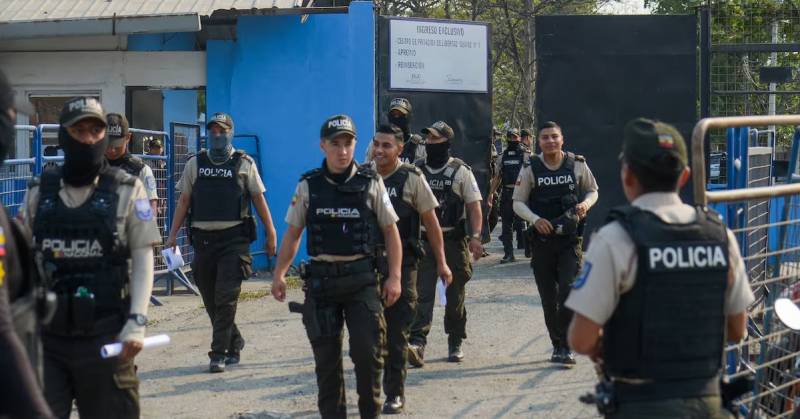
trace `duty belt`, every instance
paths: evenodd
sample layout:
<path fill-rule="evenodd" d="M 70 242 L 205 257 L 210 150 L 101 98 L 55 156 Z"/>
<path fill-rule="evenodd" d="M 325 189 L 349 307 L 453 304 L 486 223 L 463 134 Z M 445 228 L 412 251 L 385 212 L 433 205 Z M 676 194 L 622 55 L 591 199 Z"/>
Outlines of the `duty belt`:
<path fill-rule="evenodd" d="M 200 239 L 219 241 L 222 241 L 245 236 L 245 227 L 243 222 L 233 226 L 218 230 L 206 230 L 193 227 L 191 229 L 191 233 L 194 237 L 195 240 Z"/>
<path fill-rule="evenodd" d="M 504 188 L 510 189 L 514 189 L 516 185 L 514 184 L 510 184 L 512 185 L 504 185 L 503 184 Z"/>
<path fill-rule="evenodd" d="M 617 401 L 622 402 L 629 402 L 647 400 L 655 400 L 688 397 L 699 397 L 720 394 L 720 384 L 719 375 L 708 378 L 702 378 L 672 381 L 661 381 L 638 384 L 633 384 L 615 380 L 614 385 L 615 393 Z"/>
<path fill-rule="evenodd" d="M 375 270 L 375 262 L 373 257 L 366 257 L 355 261 L 334 262 L 311 261 L 308 267 L 308 275 L 313 278 L 318 277 L 336 277 L 347 276 L 362 273 L 371 272 Z"/>

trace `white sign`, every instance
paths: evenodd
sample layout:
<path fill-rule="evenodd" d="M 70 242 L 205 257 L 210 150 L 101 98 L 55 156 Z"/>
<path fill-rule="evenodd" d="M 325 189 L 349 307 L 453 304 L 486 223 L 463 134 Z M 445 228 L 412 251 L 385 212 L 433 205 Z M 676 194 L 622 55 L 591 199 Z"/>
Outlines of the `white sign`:
<path fill-rule="evenodd" d="M 390 39 L 390 89 L 458 91 L 469 92 L 488 92 L 488 27 L 482 24 L 468 24 L 443 21 L 423 21 L 392 19 L 390 23 L 389 35 Z"/>

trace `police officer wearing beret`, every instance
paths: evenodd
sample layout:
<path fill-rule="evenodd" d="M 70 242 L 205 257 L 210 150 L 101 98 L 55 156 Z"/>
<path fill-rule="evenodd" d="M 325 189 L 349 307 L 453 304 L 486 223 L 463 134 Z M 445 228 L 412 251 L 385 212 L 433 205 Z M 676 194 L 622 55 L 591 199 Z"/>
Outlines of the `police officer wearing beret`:
<path fill-rule="evenodd" d="M 335 115 L 325 121 L 320 130 L 320 147 L 325 157 L 321 166 L 302 175 L 286 216 L 287 229 L 284 235 L 274 273 L 272 294 L 279 301 L 284 301 L 286 294 L 285 275 L 296 254 L 303 230 L 307 230 L 307 252 L 311 259 L 305 275 L 305 300 L 302 311 L 303 320 L 315 359 L 318 390 L 318 407 L 322 418 L 346 418 L 345 388 L 342 367 L 342 327 L 347 324 L 350 340 L 350 355 L 355 367 L 359 414 L 363 419 L 380 416 L 380 376 L 383 365 L 382 353 L 385 343 L 386 326 L 381 302 L 390 309 L 401 295 L 401 269 L 402 247 L 396 223 L 398 219 L 380 176 L 368 166 L 359 166 L 353 161 L 357 129 L 348 115 Z M 387 278 L 379 288 L 375 256 L 378 251 L 381 236 L 385 245 L 387 264 Z"/>
<path fill-rule="evenodd" d="M 14 220 L 8 220 L 5 208 L 0 208 L 0 371 L 3 371 L 3 378 L 0 382 L 0 417 L 25 418 L 54 418 L 44 398 L 39 384 L 41 365 L 41 346 L 39 334 L 41 287 L 34 279 L 31 265 L 32 259 L 24 257 L 30 249 L 26 240 L 17 243 L 16 236 L 12 231 Z M 13 92 L 4 74 L 0 71 L 0 162 L 6 158 L 16 135 L 14 124 L 16 117 Z"/>
<path fill-rule="evenodd" d="M 444 320 L 445 332 L 448 336 L 448 362 L 462 362 L 464 357 L 462 346 L 466 333 L 465 287 L 472 275 L 471 255 L 476 261 L 483 255 L 481 240 L 482 216 L 480 202 L 482 198 L 475 178 L 469 166 L 461 160 L 450 156 L 450 148 L 454 133 L 453 129 L 443 121 L 438 121 L 421 131 L 427 136 L 427 159 L 417 163 L 439 203 L 436 214 L 443 233 L 446 262 L 453 275 L 452 283 L 446 288 L 446 303 Z M 412 326 L 408 353 L 409 363 L 415 367 L 422 367 L 424 363 L 424 353 L 433 318 L 433 310 L 439 271 L 435 255 L 426 245 L 426 253 L 420 263 L 417 286 L 418 296 L 418 307 Z"/>
<path fill-rule="evenodd" d="M 202 150 L 187 162 L 177 188 L 181 193 L 173 218 L 173 222 L 166 247 L 175 247 L 177 234 L 188 214 L 189 235 L 195 252 L 192 264 L 192 271 L 212 325 L 212 336 L 209 371 L 213 373 L 224 372 L 226 365 L 238 364 L 245 341 L 234 321 L 242 282 L 252 275 L 252 258 L 250 254 L 250 243 L 256 240 L 256 227 L 250 204 L 252 203 L 264 226 L 266 234 L 265 252 L 269 256 L 275 255 L 276 235 L 269 208 L 264 195 L 265 189 L 254 160 L 243 151 L 234 149 L 232 145 L 234 125 L 231 117 L 224 113 L 214 113 L 207 124 L 209 148 Z"/>
<path fill-rule="evenodd" d="M 155 178 L 151 168 L 145 164 L 143 160 L 130 154 L 128 147 L 132 134 L 129 130 L 129 124 L 125 116 L 117 113 L 109 113 L 107 116 L 107 134 L 109 138 L 109 144 L 105 154 L 110 165 L 121 169 L 140 180 L 144 186 L 154 214 L 158 214 L 157 209 L 158 197 Z"/>
<path fill-rule="evenodd" d="M 718 214 L 704 207 L 695 207 L 682 203 L 677 191 L 688 181 L 689 173 L 686 144 L 678 131 L 668 124 L 642 118 L 631 121 L 625 128 L 621 160 L 621 184 L 630 204 L 612 209 L 608 223 L 593 236 L 582 271 L 566 303 L 576 313 L 568 332 L 571 348 L 602 362 L 605 373 L 611 379 L 616 401 L 612 401 L 607 418 L 730 418 L 729 412 L 722 411 L 719 386 L 725 342 L 739 342 L 746 334 L 746 309 L 754 300 L 735 236 L 725 227 Z"/>
<path fill-rule="evenodd" d="M 420 135 L 411 133 L 410 127 L 412 108 L 410 101 L 405 98 L 393 98 L 390 102 L 387 118 L 389 124 L 399 127 L 403 132 L 405 146 L 399 158 L 404 163 L 413 164 L 417 161 L 425 159 L 426 155 L 424 140 Z M 373 161 L 373 144 L 370 143 L 367 149 L 365 163 Z"/>
<path fill-rule="evenodd" d="M 153 247 L 161 240 L 144 187 L 138 179 L 117 168 L 109 166 L 104 156 L 108 143 L 106 118 L 100 103 L 95 98 L 79 97 L 67 101 L 62 109 L 58 137 L 59 145 L 64 151 L 64 166 L 46 171 L 30 183 L 19 215 L 32 232 L 36 257 L 41 261 L 49 288 L 57 295 L 58 304 L 55 315 L 43 331 L 45 396 L 55 415 L 61 418 L 68 418 L 75 400 L 81 417 L 104 417 L 139 418 L 138 380 L 133 360 L 142 347 L 153 280 Z M 102 359 L 99 348 L 115 341 L 123 342 L 123 352 L 117 357 Z"/>
<path fill-rule="evenodd" d="M 503 187 L 500 196 L 500 209 L 503 222 L 500 238 L 503 244 L 504 256 L 500 263 L 515 262 L 514 247 L 514 234 L 516 230 L 518 248 L 523 250 L 526 246 L 525 233 L 525 222 L 514 213 L 512 196 L 518 176 L 523 167 L 529 164 L 530 155 L 521 144 L 519 131 L 515 127 L 507 132 L 507 147 L 503 152 L 496 167 L 490 188 L 490 197 L 498 187 Z"/>
<path fill-rule="evenodd" d="M 375 166 L 385 185 L 395 211 L 400 219 L 397 224 L 403 245 L 402 272 L 402 293 L 397 303 L 385 309 L 384 313 L 387 324 L 387 353 L 385 357 L 384 378 L 384 391 L 387 397 L 382 413 L 393 414 L 402 412 L 405 405 L 404 385 L 405 381 L 409 330 L 416 309 L 417 295 L 417 272 L 420 259 L 427 252 L 431 252 L 435 258 L 439 277 L 448 284 L 452 281 L 452 274 L 446 263 L 442 235 L 435 211 L 438 206 L 438 200 L 431 190 L 421 170 L 416 166 L 402 162 L 399 158 L 405 146 L 403 132 L 396 126 L 380 125 L 372 141 Z M 426 227 L 426 240 L 423 246 L 421 234 L 421 224 Z"/>
<path fill-rule="evenodd" d="M 564 305 L 572 283 L 580 267 L 582 250 L 583 221 L 589 209 L 598 199 L 597 184 L 583 156 L 562 151 L 564 141 L 561 128 L 554 122 L 548 121 L 539 128 L 539 145 L 541 153 L 532 157 L 527 168 L 521 171 L 513 193 L 514 211 L 532 225 L 532 266 L 535 280 L 540 296 L 546 324 L 553 348 L 551 362 L 564 364 L 570 366 L 575 364 L 574 356 L 568 347 L 566 339 L 567 328 L 572 314 Z"/>

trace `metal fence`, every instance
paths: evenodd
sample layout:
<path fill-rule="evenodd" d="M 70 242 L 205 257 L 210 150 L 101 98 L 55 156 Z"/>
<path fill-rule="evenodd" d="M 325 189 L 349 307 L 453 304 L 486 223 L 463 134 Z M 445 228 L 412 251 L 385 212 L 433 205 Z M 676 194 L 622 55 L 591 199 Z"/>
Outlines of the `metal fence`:
<path fill-rule="evenodd" d="M 748 309 L 747 329 L 748 337 L 742 342 L 727 346 L 727 379 L 755 374 L 755 388 L 736 402 L 736 407 L 746 418 L 791 417 L 800 399 L 800 335 L 784 326 L 774 314 L 774 300 L 785 296 L 796 302 L 800 301 L 800 183 L 773 185 L 765 179 L 763 167 L 748 176 L 755 181 L 743 189 L 707 191 L 705 169 L 703 139 L 709 130 L 733 127 L 800 124 L 800 116 L 760 116 L 745 117 L 711 118 L 701 120 L 693 131 L 692 144 L 695 202 L 702 205 L 713 204 L 724 214 L 728 225 L 737 236 L 756 300 Z"/>

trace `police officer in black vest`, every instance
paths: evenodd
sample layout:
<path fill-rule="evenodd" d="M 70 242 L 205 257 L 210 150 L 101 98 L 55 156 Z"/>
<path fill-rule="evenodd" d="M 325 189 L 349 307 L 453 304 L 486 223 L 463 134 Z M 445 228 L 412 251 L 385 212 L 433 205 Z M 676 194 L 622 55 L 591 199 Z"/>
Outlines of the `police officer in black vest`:
<path fill-rule="evenodd" d="M 27 240 L 17 242 L 14 228 L 19 225 L 11 226 L 16 221 L 8 219 L 5 208 L 0 208 L 0 369 L 3 373 L 3 378 L 0 382 L 0 417 L 23 418 L 50 418 L 54 417 L 45 400 L 39 385 L 41 364 L 41 350 L 39 322 L 44 306 L 42 302 L 43 293 L 36 275 L 32 271 L 32 257 L 24 252 L 30 250 Z M 14 125 L 16 118 L 13 92 L 4 74 L 0 71 L 0 163 L 6 158 L 16 135 Z"/>
<path fill-rule="evenodd" d="M 107 134 L 109 138 L 109 144 L 105 154 L 110 165 L 121 169 L 140 180 L 144 186 L 154 214 L 158 214 L 157 208 L 158 198 L 156 181 L 151 168 L 145 164 L 143 160 L 130 154 L 128 147 L 132 134 L 129 130 L 129 124 L 125 116 L 117 113 L 109 113 L 107 116 Z"/>
<path fill-rule="evenodd" d="M 104 156 L 107 145 L 105 113 L 95 98 L 80 97 L 66 101 L 61 113 L 58 141 L 65 154 L 64 165 L 47 171 L 30 183 L 19 216 L 32 231 L 36 258 L 41 262 L 48 286 L 57 296 L 58 304 L 55 315 L 43 332 L 45 396 L 54 413 L 61 418 L 68 418 L 75 400 L 81 417 L 139 418 L 138 381 L 133 359 L 142 348 L 153 276 L 153 246 L 160 242 L 153 211 L 140 181 L 119 169 L 108 166 Z M 100 355 L 100 347 L 116 341 L 124 343 L 122 352 L 118 357 L 103 359 Z"/>
<path fill-rule="evenodd" d="M 269 208 L 264 195 L 265 189 L 254 160 L 243 151 L 232 149 L 234 127 L 232 117 L 223 113 L 215 113 L 207 124 L 209 148 L 201 151 L 187 162 L 178 185 L 181 194 L 175 212 L 166 247 L 175 247 L 177 234 L 189 213 L 188 226 L 195 253 L 192 263 L 192 271 L 213 328 L 211 345 L 209 371 L 213 373 L 224 372 L 226 365 L 238 364 L 245 341 L 235 323 L 235 317 L 242 281 L 248 279 L 252 273 L 252 258 L 250 254 L 250 243 L 256 240 L 256 224 L 250 208 L 252 202 L 263 224 L 266 233 L 265 250 L 268 256 L 275 255 L 276 235 Z"/>
<path fill-rule="evenodd" d="M 380 380 L 386 328 L 381 301 L 390 309 L 401 295 L 401 269 L 402 247 L 396 223 L 398 219 L 380 176 L 368 166 L 357 166 L 353 159 L 357 132 L 352 120 L 348 115 L 336 115 L 325 121 L 320 129 L 320 146 L 325 156 L 321 167 L 305 173 L 298 184 L 286 217 L 288 226 L 284 235 L 274 273 L 272 293 L 277 300 L 284 301 L 286 294 L 285 275 L 296 254 L 303 230 L 307 228 L 307 251 L 312 260 L 303 275 L 305 282 L 305 302 L 302 309 L 303 322 L 314 353 L 318 388 L 318 407 L 322 418 L 345 418 L 347 414 L 342 366 L 342 327 L 347 324 L 350 340 L 350 355 L 355 367 L 359 412 L 362 418 L 374 418 L 380 416 Z M 385 244 L 387 263 L 387 278 L 379 288 L 375 260 L 381 235 Z"/>
<path fill-rule="evenodd" d="M 438 121 L 422 131 L 426 136 L 427 159 L 417 163 L 423 173 L 439 203 L 436 214 L 443 233 L 446 262 L 453 274 L 453 281 L 446 289 L 446 303 L 444 321 L 445 332 L 448 336 L 448 362 L 462 362 L 464 358 L 462 345 L 466 335 L 467 315 L 465 305 L 465 286 L 472 276 L 472 259 L 479 260 L 483 253 L 483 247 L 481 243 L 482 215 L 480 203 L 482 199 L 476 180 L 469 166 L 459 159 L 451 157 L 450 148 L 454 135 L 453 129 L 443 121 Z M 426 254 L 420 262 L 417 287 L 419 297 L 416 315 L 411 327 L 410 343 L 408 352 L 409 364 L 415 367 L 424 367 L 424 354 L 433 318 L 433 310 L 439 273 L 438 264 L 434 254 L 426 248 Z"/>
<path fill-rule="evenodd" d="M 525 222 L 514 213 L 512 196 L 518 176 L 523 167 L 528 164 L 530 155 L 521 144 L 519 131 L 515 128 L 507 131 L 507 145 L 499 160 L 491 183 L 489 197 L 499 187 L 503 188 L 500 195 L 500 209 L 503 222 L 502 227 L 501 239 L 504 249 L 504 256 L 500 263 L 515 262 L 513 235 L 516 230 L 518 248 L 522 249 L 526 248 L 525 231 Z"/>
<path fill-rule="evenodd" d="M 399 158 L 404 146 L 403 132 L 396 126 L 380 125 L 372 141 L 374 162 L 378 173 L 384 182 L 394 208 L 400 219 L 397 223 L 403 245 L 402 274 L 402 291 L 400 299 L 392 306 L 385 309 L 385 314 L 387 325 L 387 352 L 384 371 L 384 388 L 387 398 L 383 408 L 383 413 L 393 414 L 402 412 L 405 405 L 405 383 L 409 328 L 414 318 L 417 299 L 417 271 L 419 263 L 426 250 L 432 252 L 437 264 L 438 275 L 447 284 L 452 283 L 452 274 L 446 262 L 441 230 L 435 212 L 438 202 L 420 169 L 416 166 L 401 162 Z M 421 234 L 421 224 L 426 228 L 425 244 L 423 245 Z"/>
<path fill-rule="evenodd" d="M 572 283 L 580 267 L 582 250 L 582 223 L 589 209 L 598 199 L 597 184 L 584 158 L 562 150 L 564 141 L 561 129 L 555 122 L 545 122 L 539 129 L 539 146 L 542 154 L 533 156 L 528 167 L 521 171 L 513 194 L 514 210 L 519 216 L 533 225 L 532 250 L 532 265 L 535 281 L 541 298 L 545 321 L 553 347 L 551 362 L 564 364 L 570 366 L 575 364 L 574 356 L 567 346 L 566 333 L 572 314 L 564 305 Z"/>
<path fill-rule="evenodd" d="M 614 398 L 603 407 L 608 418 L 723 418 L 731 415 L 720 406 L 720 378 L 725 342 L 737 342 L 746 335 L 746 309 L 754 300 L 735 236 L 725 227 L 718 214 L 706 208 L 683 204 L 677 192 L 689 179 L 687 149 L 681 134 L 668 124 L 641 118 L 632 121 L 625 127 L 621 161 L 621 184 L 630 204 L 612 210 L 607 224 L 594 235 L 582 270 L 566 303 L 575 313 L 569 332 L 570 347 L 600 362 L 613 387 Z"/>
<path fill-rule="evenodd" d="M 390 103 L 387 118 L 390 124 L 399 127 L 403 132 L 405 146 L 399 158 L 404 163 L 413 164 L 417 161 L 425 159 L 426 155 L 424 140 L 420 135 L 412 133 L 410 126 L 411 120 L 412 106 L 409 100 L 405 98 L 393 98 Z M 365 163 L 373 161 L 373 145 L 371 142 L 367 149 Z"/>

